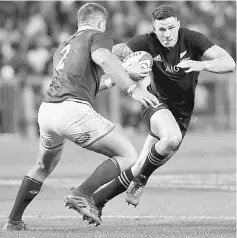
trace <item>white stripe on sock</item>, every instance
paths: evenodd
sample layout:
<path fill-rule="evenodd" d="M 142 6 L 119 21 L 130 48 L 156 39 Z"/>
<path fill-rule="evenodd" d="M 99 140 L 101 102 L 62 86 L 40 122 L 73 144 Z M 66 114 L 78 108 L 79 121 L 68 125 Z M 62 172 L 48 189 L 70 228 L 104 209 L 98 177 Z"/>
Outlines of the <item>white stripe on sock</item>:
<path fill-rule="evenodd" d="M 130 184 L 130 183 L 125 174 L 125 172 L 123 172 L 120 176 L 121 178 L 127 186 L 127 188 Z"/>
<path fill-rule="evenodd" d="M 120 177 L 119 175 L 118 178 L 121 184 L 127 189 L 128 187 Z"/>
<path fill-rule="evenodd" d="M 162 160 L 157 159 L 155 156 L 150 153 L 149 152 L 148 159 L 152 164 L 157 166 L 162 165 Z"/>

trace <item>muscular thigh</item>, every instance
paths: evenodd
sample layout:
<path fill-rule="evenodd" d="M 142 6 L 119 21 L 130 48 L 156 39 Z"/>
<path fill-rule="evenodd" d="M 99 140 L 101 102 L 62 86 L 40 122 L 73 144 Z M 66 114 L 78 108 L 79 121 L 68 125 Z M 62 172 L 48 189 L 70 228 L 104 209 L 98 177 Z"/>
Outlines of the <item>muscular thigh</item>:
<path fill-rule="evenodd" d="M 47 150 L 55 150 L 62 149 L 64 145 L 64 138 L 55 132 L 54 127 L 54 122 L 58 117 L 57 118 L 57 113 L 60 109 L 60 104 L 50 103 L 42 103 L 39 110 L 38 117 L 38 121 L 40 133 L 40 142 L 41 146 L 45 148 Z"/>
<path fill-rule="evenodd" d="M 37 163 L 39 164 L 43 164 L 45 169 L 49 170 L 50 168 L 54 168 L 58 163 L 60 160 L 62 153 L 63 149 L 62 147 L 60 148 L 48 149 L 43 146 L 41 142 L 39 145 L 39 154 L 37 159 Z"/>
<path fill-rule="evenodd" d="M 159 138 L 164 135 L 181 131 L 182 137 L 184 137 L 186 133 L 190 123 L 191 115 L 187 117 L 174 116 L 173 112 L 170 110 L 166 103 L 162 102 L 161 102 L 160 106 L 156 108 L 152 107 L 142 108 L 142 114 L 143 120 L 149 129 L 152 136 Z"/>
<path fill-rule="evenodd" d="M 53 123 L 55 119 L 57 116 L 58 107 L 60 106 L 59 104 L 47 103 L 42 103 L 39 110 L 38 116 L 38 120 L 40 132 L 39 151 L 37 162 L 39 164 L 44 165 L 43 167 L 48 170 L 53 169 L 59 161 L 61 157 L 61 155 L 64 145 L 65 139 L 61 136 L 56 133 L 54 129 L 54 125 Z"/>
<path fill-rule="evenodd" d="M 160 138 L 171 135 L 172 134 L 180 134 L 180 130 L 179 125 L 178 125 L 176 120 L 171 112 L 168 107 L 167 104 L 162 101 L 161 100 L 161 104 L 157 107 L 154 107 L 156 108 L 150 106 L 146 108 L 144 106 L 142 109 L 142 116 L 143 120 L 150 130 L 151 131 L 151 135 L 155 137 Z"/>
<path fill-rule="evenodd" d="M 177 136 L 181 134 L 181 132 L 178 124 L 176 120 L 173 115 L 169 109 L 162 109 L 157 111 L 151 116 L 150 120 L 151 130 L 152 133 L 160 138 L 172 136 Z"/>
<path fill-rule="evenodd" d="M 134 146 L 132 144 L 126 137 L 120 129 L 116 127 L 116 128 L 109 133 L 102 137 L 94 143 L 87 147 L 88 149 L 105 155 L 112 158 L 112 157 L 117 156 L 128 157 L 132 157 L 137 156 Z"/>

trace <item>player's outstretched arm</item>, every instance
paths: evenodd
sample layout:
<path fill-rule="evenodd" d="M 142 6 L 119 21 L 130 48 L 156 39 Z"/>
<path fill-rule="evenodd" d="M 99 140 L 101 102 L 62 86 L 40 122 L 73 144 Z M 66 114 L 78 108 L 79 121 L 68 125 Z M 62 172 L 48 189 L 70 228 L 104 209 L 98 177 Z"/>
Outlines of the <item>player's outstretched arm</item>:
<path fill-rule="evenodd" d="M 236 67 L 235 62 L 231 56 L 222 48 L 216 45 L 215 45 L 205 51 L 203 55 L 204 61 L 197 61 L 189 60 L 183 61 L 176 66 L 182 68 L 187 68 L 186 73 L 197 71 L 195 72 L 206 71 L 215 73 L 224 74 L 222 73 L 234 72 Z"/>
<path fill-rule="evenodd" d="M 213 46 L 204 52 L 203 56 L 206 60 L 207 61 L 203 61 L 204 66 L 204 70 L 207 71 L 215 73 L 223 73 L 234 72 L 235 70 L 236 65 L 234 59 L 222 48 L 216 45 Z"/>
<path fill-rule="evenodd" d="M 107 49 L 103 48 L 99 48 L 92 53 L 92 58 L 94 62 L 100 66 L 101 66 L 104 71 L 112 81 L 116 83 L 119 87 L 145 106 L 159 104 L 159 103 L 158 99 L 148 92 L 137 87 L 135 83 L 133 81 L 127 74 L 118 58 L 114 55 Z"/>

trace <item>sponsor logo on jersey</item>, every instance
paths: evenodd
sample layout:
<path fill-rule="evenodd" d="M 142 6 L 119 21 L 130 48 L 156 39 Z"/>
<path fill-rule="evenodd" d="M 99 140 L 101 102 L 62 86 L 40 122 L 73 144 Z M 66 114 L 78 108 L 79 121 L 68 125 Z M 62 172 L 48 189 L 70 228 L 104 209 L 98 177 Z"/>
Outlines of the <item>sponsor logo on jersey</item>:
<path fill-rule="evenodd" d="M 91 138 L 89 133 L 86 133 L 82 134 L 78 135 L 78 136 L 74 141 L 76 144 L 81 145 L 90 140 L 90 138 Z"/>
<path fill-rule="evenodd" d="M 158 55 L 154 58 L 152 59 L 155 61 L 159 62 L 163 62 L 161 58 L 160 54 Z"/>
<path fill-rule="evenodd" d="M 180 70 L 179 66 L 178 68 L 177 65 L 169 65 L 171 66 L 167 66 L 165 72 L 174 73 L 178 73 Z M 190 57 L 184 58 L 182 58 L 186 55 L 187 51 L 183 51 L 185 52 L 180 53 L 180 62 L 187 61 L 185 60 L 190 60 Z"/>
<path fill-rule="evenodd" d="M 179 72 L 180 69 L 176 66 L 178 65 L 173 66 L 171 65 L 172 66 L 167 66 L 165 72 L 175 73 Z"/>

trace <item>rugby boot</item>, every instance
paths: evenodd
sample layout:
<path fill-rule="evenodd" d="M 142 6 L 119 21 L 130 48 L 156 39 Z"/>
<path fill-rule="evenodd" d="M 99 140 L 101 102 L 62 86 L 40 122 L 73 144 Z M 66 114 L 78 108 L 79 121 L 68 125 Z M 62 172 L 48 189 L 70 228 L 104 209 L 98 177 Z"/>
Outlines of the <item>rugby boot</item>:
<path fill-rule="evenodd" d="M 98 212 L 91 197 L 89 197 L 80 192 L 73 189 L 72 190 L 73 195 L 69 195 L 64 197 L 65 206 L 67 206 L 70 208 L 68 209 L 73 209 L 79 213 L 83 216 L 85 216 L 90 223 L 95 223 L 99 225 L 100 224 L 100 220 L 98 216 Z"/>
<path fill-rule="evenodd" d="M 12 221 L 8 219 L 6 223 L 4 224 L 3 229 L 4 232 L 9 231 L 22 231 L 27 230 L 27 228 L 23 221 Z"/>
<path fill-rule="evenodd" d="M 144 186 L 142 182 L 138 179 L 134 179 L 130 184 L 125 194 L 125 198 L 128 205 L 132 204 L 135 207 L 139 204 L 140 198 L 143 191 Z"/>
<path fill-rule="evenodd" d="M 96 205 L 96 210 L 95 211 L 101 222 L 102 218 L 101 220 L 102 214 L 102 210 L 104 206 L 99 206 L 101 207 L 97 206 Z M 97 222 L 92 222 L 91 218 L 89 218 L 85 215 L 83 215 L 82 219 L 88 221 L 89 225 L 92 224 L 96 227 L 96 226 L 101 225 Z"/>
<path fill-rule="evenodd" d="M 98 207 L 100 206 L 97 206 L 98 212 L 98 218 L 99 216 L 100 220 L 103 220 L 101 219 L 102 215 L 102 210 L 104 206 Z"/>

